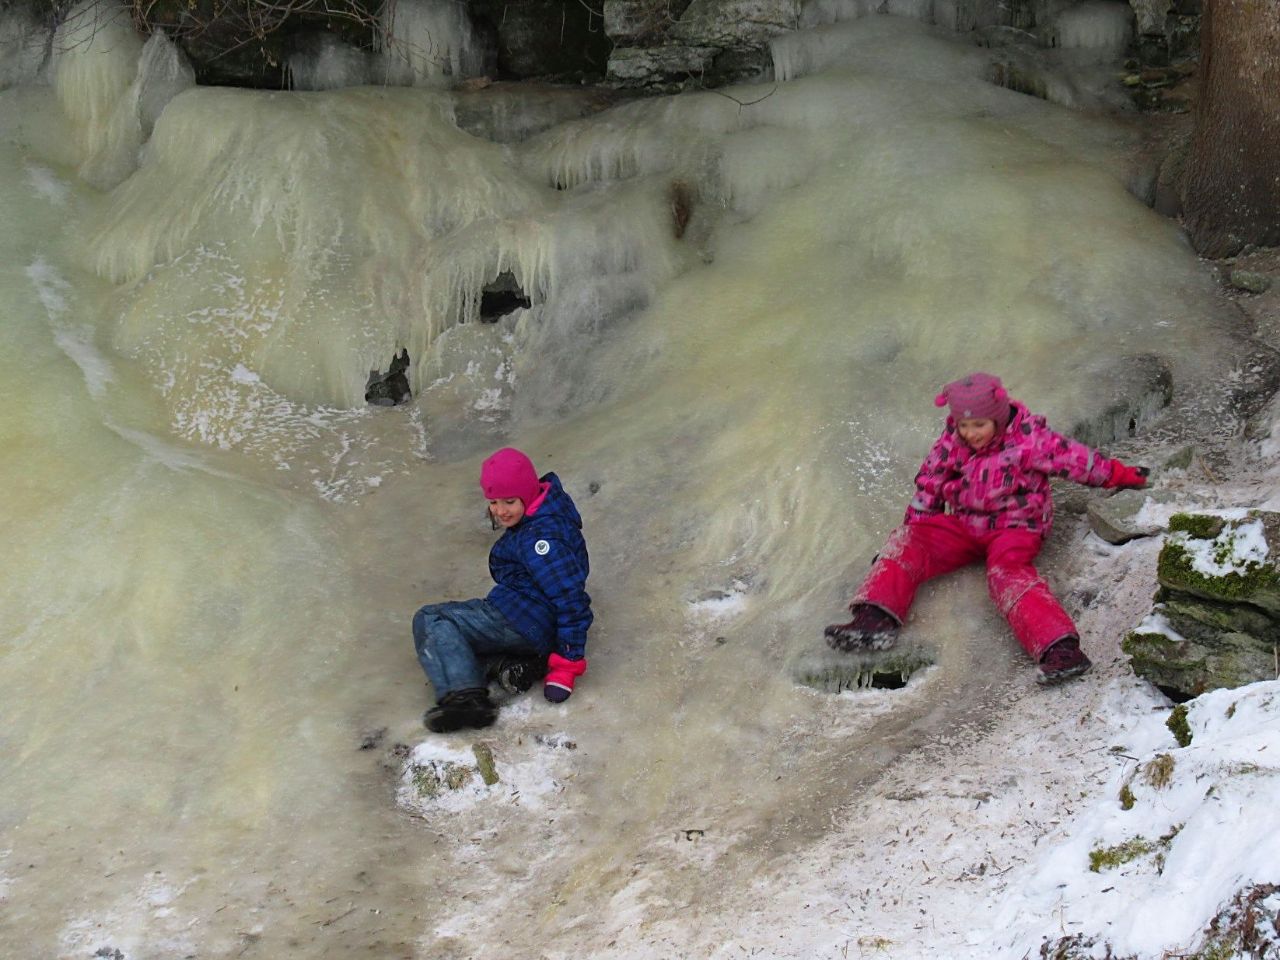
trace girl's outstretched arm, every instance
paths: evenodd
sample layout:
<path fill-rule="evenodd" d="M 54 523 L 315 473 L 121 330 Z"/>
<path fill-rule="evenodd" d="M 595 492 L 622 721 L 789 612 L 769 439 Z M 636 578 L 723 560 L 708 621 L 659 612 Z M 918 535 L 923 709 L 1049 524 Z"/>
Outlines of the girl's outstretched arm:
<path fill-rule="evenodd" d="M 1085 485 L 1098 487 L 1107 486 L 1119 462 L 1080 442 L 1062 435 L 1051 429 L 1042 416 L 1033 415 L 1023 418 L 1022 429 L 1029 432 L 1029 467 L 1050 476 L 1064 478 Z"/>

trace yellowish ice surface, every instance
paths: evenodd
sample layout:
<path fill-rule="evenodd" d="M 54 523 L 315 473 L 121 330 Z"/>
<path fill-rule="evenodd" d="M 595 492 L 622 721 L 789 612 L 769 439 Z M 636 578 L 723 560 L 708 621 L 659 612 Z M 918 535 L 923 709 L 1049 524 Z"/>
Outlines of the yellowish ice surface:
<path fill-rule="evenodd" d="M 980 717 L 1029 668 L 987 604 L 980 578 L 964 574 L 925 594 L 911 627 L 936 647 L 938 666 L 888 707 L 795 686 L 789 665 L 815 650 L 907 499 L 914 471 L 942 423 L 931 399 L 945 381 L 984 368 L 1064 429 L 1124 394 L 1121 358 L 1154 352 L 1187 384 L 1230 349 L 1211 291 L 1178 232 L 1130 196 L 1122 128 L 988 85 L 979 51 L 911 21 L 871 16 L 850 33 L 848 56 L 789 82 L 633 102 L 506 147 L 459 131 L 449 93 L 390 87 L 287 94 L 196 87 L 172 96 L 145 142 L 129 103 L 140 47 L 104 29 L 62 56 L 53 86 L 0 92 L 0 397 L 0 690 L 0 939 L 5 957 L 83 957 L 106 945 L 130 956 L 520 956 L 529 930 L 544 940 L 611 906 L 653 918 L 747 882 L 761 861 L 823 834 L 838 807 L 903 751 Z M 566 708 L 521 700 L 492 732 L 499 769 L 542 734 L 565 733 L 579 746 L 553 804 L 494 803 L 452 818 L 412 820 L 395 809 L 396 742 L 415 743 L 429 695 L 412 654 L 408 620 L 421 603 L 483 594 L 491 534 L 475 484 L 480 458 L 510 442 L 559 475 L 583 513 L 593 564 L 590 670 Z M 403 347 L 411 353 L 412 403 L 389 411 L 363 405 L 364 380 Z M 508 272 L 534 305 L 492 324 L 477 323 L 483 286 Z M 694 862 L 670 851 L 670 835 L 695 828 L 715 837 Z M 719 592 L 741 597 L 716 617 L 699 604 Z"/>

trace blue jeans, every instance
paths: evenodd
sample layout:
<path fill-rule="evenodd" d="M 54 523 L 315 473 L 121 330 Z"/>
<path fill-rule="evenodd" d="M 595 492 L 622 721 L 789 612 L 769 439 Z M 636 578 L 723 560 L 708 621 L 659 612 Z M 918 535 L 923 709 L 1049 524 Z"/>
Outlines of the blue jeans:
<path fill-rule="evenodd" d="M 458 690 L 484 688 L 487 684 L 482 658 L 499 654 L 546 658 L 551 651 L 550 644 L 539 645 L 526 638 L 486 599 L 475 599 L 423 606 L 414 616 L 412 626 L 418 660 L 434 689 L 438 701 L 447 694 Z"/>

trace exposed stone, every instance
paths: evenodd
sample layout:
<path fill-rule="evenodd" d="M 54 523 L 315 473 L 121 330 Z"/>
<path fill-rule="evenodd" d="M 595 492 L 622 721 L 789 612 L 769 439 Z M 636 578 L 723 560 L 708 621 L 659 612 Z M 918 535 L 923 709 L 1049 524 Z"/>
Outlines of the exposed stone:
<path fill-rule="evenodd" d="M 1157 573 L 1161 585 L 1153 615 L 1125 638 L 1121 648 L 1130 656 L 1135 673 L 1153 682 L 1175 700 L 1185 700 L 1212 689 L 1233 687 L 1276 677 L 1280 635 L 1280 576 L 1277 572 L 1276 546 L 1280 544 L 1280 513 L 1251 510 L 1242 520 L 1195 514 L 1176 514 L 1170 521 L 1171 534 L 1160 554 Z M 1267 552 L 1245 549 L 1251 543 L 1243 528 L 1260 523 Z M 1224 572 L 1213 573 L 1213 565 Z"/>
<path fill-rule="evenodd" d="M 1184 470 L 1189 469 L 1195 460 L 1196 450 L 1193 445 L 1187 445 L 1165 458 L 1163 465 L 1165 470 Z"/>
<path fill-rule="evenodd" d="M 672 39 L 691 46 L 714 46 L 726 50 L 763 49 L 771 38 L 794 29 L 799 25 L 800 0 L 693 0 L 671 30 Z"/>
<path fill-rule="evenodd" d="M 1172 0 L 1130 0 L 1130 5 L 1134 11 L 1136 18 L 1136 29 L 1139 34 L 1164 34 L 1166 21 L 1168 15 L 1173 6 Z"/>
<path fill-rule="evenodd" d="M 678 89 L 688 85 L 702 85 L 719 51 L 713 47 L 693 47 L 672 44 L 661 47 L 647 48 L 615 48 L 609 59 L 608 72 L 612 81 L 628 86 L 670 88 Z"/>
<path fill-rule="evenodd" d="M 1159 607 L 1173 630 L 1192 641 L 1212 644 L 1214 635 L 1226 633 L 1265 637 L 1277 630 L 1277 622 L 1261 610 L 1245 604 L 1218 603 L 1169 592 Z M 1272 660 L 1269 649 L 1266 658 Z"/>
<path fill-rule="evenodd" d="M 1138 523 L 1137 516 L 1149 499 L 1166 503 L 1170 497 L 1162 491 L 1122 490 L 1109 496 L 1092 498 L 1089 502 L 1087 510 L 1090 527 L 1097 536 L 1113 544 L 1120 544 L 1136 538 L 1150 536 L 1160 532 L 1160 526 L 1153 523 Z"/>
<path fill-rule="evenodd" d="M 512 273 L 505 271 L 488 284 L 483 287 L 479 311 L 479 318 L 481 322 L 493 323 L 517 309 L 528 309 L 531 305 L 531 300 L 520 286 Z"/>
<path fill-rule="evenodd" d="M 1224 562 L 1229 560 L 1243 524 L 1254 521 L 1261 523 L 1268 551 L 1267 559 L 1263 562 L 1248 561 L 1236 564 L 1236 568 L 1220 576 L 1205 574 L 1195 568 L 1187 540 L 1205 541 L 1210 539 L 1187 530 L 1183 538 L 1171 537 L 1162 550 L 1159 558 L 1157 574 L 1161 585 L 1175 591 L 1219 602 L 1251 604 L 1268 612 L 1274 617 L 1280 617 L 1280 571 L 1277 567 L 1277 558 L 1280 554 L 1280 513 L 1268 511 L 1250 511 L 1245 521 L 1229 521 L 1208 544 L 1216 559 Z"/>
<path fill-rule="evenodd" d="M 598 4 L 567 2 L 560 0 L 469 0 L 468 11 L 479 32 L 494 37 L 498 77 L 510 79 L 535 77 L 586 78 L 599 77 L 604 74 L 611 44 Z"/>
<path fill-rule="evenodd" d="M 402 350 L 392 361 L 389 368 L 386 372 L 371 370 L 366 386 L 365 401 L 373 405 L 384 406 L 394 406 L 402 403 L 411 398 L 411 389 L 406 373 L 410 362 L 407 350 Z"/>
<path fill-rule="evenodd" d="M 692 0 L 605 0 L 603 6 L 604 28 L 609 38 L 618 46 L 652 46 L 662 44 L 669 38 L 671 30 Z"/>
<path fill-rule="evenodd" d="M 1125 358 L 1120 362 L 1117 374 L 1100 383 L 1098 389 L 1105 404 L 1101 413 L 1090 420 L 1075 424 L 1069 434 L 1091 446 L 1102 447 L 1116 440 L 1135 436 L 1149 420 L 1170 403 L 1173 393 L 1172 374 L 1165 360 L 1155 355 L 1146 354 Z"/>
<path fill-rule="evenodd" d="M 1255 294 L 1261 294 L 1269 290 L 1272 284 L 1272 279 L 1265 274 L 1247 270 L 1233 269 L 1228 276 L 1228 282 L 1233 288 Z"/>
<path fill-rule="evenodd" d="M 1122 650 L 1130 656 L 1133 670 L 1176 700 L 1186 700 L 1213 689 L 1231 688 L 1274 677 L 1274 647 L 1264 648 L 1257 638 L 1245 634 L 1221 633 L 1206 635 L 1207 643 L 1187 639 L 1175 640 L 1162 633 L 1132 632 L 1122 642 Z"/>

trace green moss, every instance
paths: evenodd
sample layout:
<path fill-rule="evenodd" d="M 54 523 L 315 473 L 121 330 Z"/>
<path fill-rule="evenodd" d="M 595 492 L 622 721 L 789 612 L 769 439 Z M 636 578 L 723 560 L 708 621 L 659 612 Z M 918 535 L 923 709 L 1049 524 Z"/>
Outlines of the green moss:
<path fill-rule="evenodd" d="M 1136 799 L 1129 785 L 1125 784 L 1121 789 L 1119 795 L 1120 806 L 1124 810 L 1131 810 L 1135 804 Z"/>
<path fill-rule="evenodd" d="M 450 762 L 422 764 L 413 768 L 412 781 L 415 789 L 420 797 L 434 800 L 445 790 L 456 790 L 467 784 L 476 771 L 466 765 Z"/>
<path fill-rule="evenodd" d="M 1170 532 L 1183 532 L 1196 539 L 1215 539 L 1225 527 L 1226 521 L 1220 517 L 1199 514 L 1177 513 L 1170 517 L 1168 528 Z"/>
<path fill-rule="evenodd" d="M 1191 669 L 1200 666 L 1200 659 L 1194 658 L 1178 657 L 1179 652 L 1189 649 L 1185 643 L 1174 639 L 1164 633 L 1135 631 L 1128 634 L 1121 643 L 1122 651 L 1136 660 L 1156 661 L 1164 668 L 1175 669 Z"/>
<path fill-rule="evenodd" d="M 1143 770 L 1143 777 L 1147 784 L 1156 789 L 1164 789 L 1171 781 L 1175 765 L 1174 759 L 1171 754 L 1164 753 L 1158 755 L 1146 764 Z"/>
<path fill-rule="evenodd" d="M 1263 768 L 1256 764 L 1247 762 L 1241 763 L 1233 763 L 1226 766 L 1225 773 L 1231 777 L 1239 777 L 1258 774 L 1263 772 Z"/>
<path fill-rule="evenodd" d="M 1156 845 L 1140 836 L 1108 848 L 1096 848 L 1089 853 L 1090 871 L 1097 872 L 1116 867 L 1152 853 L 1156 849 Z"/>
<path fill-rule="evenodd" d="M 1171 732 L 1179 746 L 1188 747 L 1192 741 L 1192 734 L 1188 722 L 1188 709 L 1184 703 L 1175 706 L 1166 722 L 1166 726 Z"/>
<path fill-rule="evenodd" d="M 1229 938 L 1225 940 L 1215 940 L 1208 942 L 1196 953 L 1187 955 L 1188 960 L 1231 960 L 1238 955 L 1236 948 Z"/>
<path fill-rule="evenodd" d="M 500 781 L 496 769 L 496 765 L 492 750 L 488 745 L 481 743 L 474 743 L 472 749 L 477 761 L 477 767 L 482 779 L 486 786 L 492 786 Z"/>
<path fill-rule="evenodd" d="M 434 798 L 439 795 L 441 787 L 439 777 L 431 766 L 415 767 L 413 774 L 413 783 L 418 796 L 429 798 Z"/>
<path fill-rule="evenodd" d="M 1264 589 L 1280 587 L 1280 579 L 1274 570 L 1263 564 L 1249 562 L 1242 571 L 1234 570 L 1220 576 L 1208 576 L 1193 569 L 1189 554 L 1183 546 L 1176 542 L 1166 542 L 1160 553 L 1157 565 L 1158 578 L 1166 585 L 1211 598 L 1232 601 L 1247 600 Z M 1220 558 L 1216 557 L 1221 563 L 1229 556 L 1230 548 L 1229 544 Z"/>

